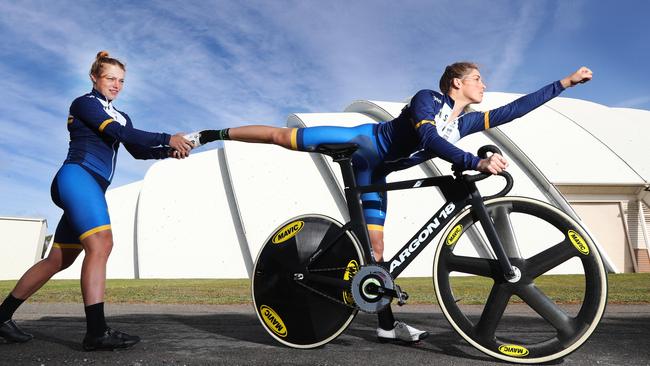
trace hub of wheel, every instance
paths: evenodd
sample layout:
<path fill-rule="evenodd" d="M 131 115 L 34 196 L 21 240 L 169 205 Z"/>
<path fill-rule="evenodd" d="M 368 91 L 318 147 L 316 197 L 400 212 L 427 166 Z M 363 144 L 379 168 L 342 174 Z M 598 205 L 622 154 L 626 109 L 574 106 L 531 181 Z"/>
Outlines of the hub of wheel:
<path fill-rule="evenodd" d="M 514 266 L 512 266 L 513 272 L 514 273 L 513 277 L 509 278 L 507 278 L 507 281 L 511 283 L 516 283 L 520 280 L 522 276 L 521 272 L 518 267 Z"/>

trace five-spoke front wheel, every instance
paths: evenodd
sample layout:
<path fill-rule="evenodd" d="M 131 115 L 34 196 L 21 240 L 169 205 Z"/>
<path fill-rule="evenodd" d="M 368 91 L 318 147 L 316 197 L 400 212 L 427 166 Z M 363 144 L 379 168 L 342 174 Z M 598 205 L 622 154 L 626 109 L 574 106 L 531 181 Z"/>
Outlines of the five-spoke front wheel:
<path fill-rule="evenodd" d="M 564 357 L 582 345 L 594 331 L 604 312 L 607 294 L 607 280 L 604 265 L 597 249 L 584 229 L 573 219 L 559 210 L 543 202 L 523 197 L 503 197 L 486 202 L 486 206 L 512 265 L 517 268 L 518 277 L 508 280 L 504 278 L 483 232 L 481 225 L 469 209 L 462 212 L 450 225 L 441 239 L 434 258 L 433 278 L 438 300 L 444 315 L 461 336 L 484 353 L 503 360 L 520 363 L 541 363 Z M 485 292 L 477 297 L 470 294 L 470 286 L 485 287 Z"/>

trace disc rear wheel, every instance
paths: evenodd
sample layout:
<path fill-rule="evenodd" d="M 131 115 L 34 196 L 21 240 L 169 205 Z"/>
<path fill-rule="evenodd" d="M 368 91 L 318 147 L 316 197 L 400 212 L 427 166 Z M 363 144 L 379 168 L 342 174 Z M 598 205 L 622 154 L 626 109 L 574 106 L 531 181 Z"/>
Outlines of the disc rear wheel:
<path fill-rule="evenodd" d="M 357 313 L 348 285 L 347 289 L 319 281 L 310 280 L 310 274 L 333 280 L 350 282 L 355 273 L 364 262 L 363 255 L 357 240 L 350 232 L 341 229 L 342 225 L 329 217 L 318 215 L 304 215 L 292 219 L 281 225 L 267 240 L 261 250 L 255 263 L 252 285 L 252 294 L 256 311 L 262 325 L 273 338 L 286 345 L 297 348 L 313 348 L 325 344 L 335 338 L 344 331 Z M 317 259 L 309 263 L 310 256 L 317 251 L 321 251 Z"/>

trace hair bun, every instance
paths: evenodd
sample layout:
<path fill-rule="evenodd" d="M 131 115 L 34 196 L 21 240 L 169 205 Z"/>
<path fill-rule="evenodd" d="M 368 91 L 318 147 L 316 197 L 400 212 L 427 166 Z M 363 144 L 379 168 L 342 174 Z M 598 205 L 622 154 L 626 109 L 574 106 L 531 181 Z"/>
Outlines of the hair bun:
<path fill-rule="evenodd" d="M 98 51 L 96 58 L 97 59 L 104 58 L 108 58 L 109 56 L 109 55 L 108 51 L 103 50 L 99 52 Z"/>

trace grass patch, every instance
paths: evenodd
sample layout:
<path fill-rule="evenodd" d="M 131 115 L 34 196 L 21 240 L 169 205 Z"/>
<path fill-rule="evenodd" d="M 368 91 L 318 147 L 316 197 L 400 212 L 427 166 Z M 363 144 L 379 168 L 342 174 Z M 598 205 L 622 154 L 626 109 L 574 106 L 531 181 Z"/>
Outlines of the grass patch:
<path fill-rule="evenodd" d="M 111 303 L 145 303 L 168 304 L 212 304 L 216 305 L 249 303 L 251 299 L 250 288 L 250 281 L 246 279 L 141 279 L 114 280 L 107 280 L 105 301 Z M 30 302 L 82 302 L 79 280 L 51 280 L 40 290 L 30 298 Z M 0 296 L 5 296 L 15 285 L 16 281 L 0 281 Z"/>
<path fill-rule="evenodd" d="M 148 279 L 144 280 L 107 280 L 106 302 L 113 303 L 197 304 L 243 304 L 251 302 L 250 281 L 246 279 L 196 279 L 188 280 L 172 279 L 168 280 Z M 609 285 L 609 303 L 626 304 L 650 303 L 650 273 L 641 274 L 612 274 L 608 275 Z M 579 276 L 569 275 L 556 276 L 545 276 L 536 282 L 543 291 L 553 298 L 566 303 L 581 302 L 584 286 Z M 48 283 L 29 300 L 32 302 L 82 302 L 78 280 L 53 280 Z M 492 281 L 484 279 L 471 277 L 459 277 L 454 279 L 455 296 L 467 304 L 478 303 L 487 296 Z M 409 304 L 437 304 L 431 278 L 401 278 L 395 281 L 410 294 Z M 0 281 L 0 301 L 4 298 L 13 287 L 17 281 Z"/>

